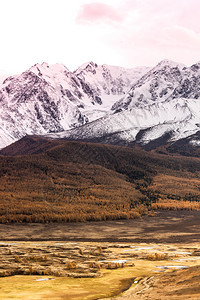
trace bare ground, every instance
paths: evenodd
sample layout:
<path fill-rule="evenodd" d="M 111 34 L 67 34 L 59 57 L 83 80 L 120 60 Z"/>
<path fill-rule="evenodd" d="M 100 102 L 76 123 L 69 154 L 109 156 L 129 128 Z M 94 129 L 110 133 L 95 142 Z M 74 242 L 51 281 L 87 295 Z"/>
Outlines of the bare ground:
<path fill-rule="evenodd" d="M 156 212 L 154 217 L 145 216 L 139 219 L 131 220 L 106 221 L 100 222 L 74 223 L 70 223 L 30 224 L 0 224 L 0 241 L 15 241 L 69 241 L 92 242 L 121 242 L 170 243 L 189 243 L 198 242 L 200 239 L 200 212 L 196 211 L 163 211 L 161 212 Z"/>

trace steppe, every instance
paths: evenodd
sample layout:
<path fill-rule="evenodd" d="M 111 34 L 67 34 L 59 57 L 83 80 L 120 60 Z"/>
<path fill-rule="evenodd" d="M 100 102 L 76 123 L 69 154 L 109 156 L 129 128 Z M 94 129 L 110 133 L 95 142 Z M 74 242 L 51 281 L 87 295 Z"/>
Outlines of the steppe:
<path fill-rule="evenodd" d="M 200 273 L 200 212 L 174 211 L 161 212 L 157 211 L 153 217 L 145 216 L 139 219 L 96 222 L 61 224 L 0 224 L 0 255 L 1 259 L 0 274 L 0 299 L 31 299 L 77 299 L 81 300 L 100 299 L 200 299 L 200 289 L 199 285 Z"/>

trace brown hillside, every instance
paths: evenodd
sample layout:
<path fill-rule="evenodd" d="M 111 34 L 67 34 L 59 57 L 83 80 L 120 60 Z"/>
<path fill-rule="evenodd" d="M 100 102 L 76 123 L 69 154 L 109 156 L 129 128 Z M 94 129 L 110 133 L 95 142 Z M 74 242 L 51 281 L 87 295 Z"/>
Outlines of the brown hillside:
<path fill-rule="evenodd" d="M 0 222 L 61 222 L 131 218 L 137 217 L 145 213 L 153 207 L 155 209 L 159 208 L 168 209 L 166 203 L 170 203 L 169 209 L 183 208 L 188 209 L 199 209 L 200 191 L 200 158 L 178 157 L 145 152 L 144 150 L 116 146 L 59 140 L 53 141 L 47 139 L 35 137 L 26 137 L 21 140 L 2 150 L 0 158 Z M 183 206 L 183 201 L 189 201 L 190 205 Z"/>

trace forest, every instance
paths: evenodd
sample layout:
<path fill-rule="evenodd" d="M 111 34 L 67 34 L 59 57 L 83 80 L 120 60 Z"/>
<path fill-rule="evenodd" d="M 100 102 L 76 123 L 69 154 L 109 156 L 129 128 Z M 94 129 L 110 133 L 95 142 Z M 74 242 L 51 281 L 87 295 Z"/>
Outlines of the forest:
<path fill-rule="evenodd" d="M 91 143 L 60 140 L 50 140 L 43 138 L 28 136 L 4 149 L 0 153 L 0 223 L 24 222 L 28 223 L 37 222 L 41 223 L 56 222 L 80 222 L 138 218 L 144 215 L 154 215 L 154 211 L 162 209 L 177 210 L 181 209 L 192 210 L 200 210 L 200 159 L 196 157 L 188 157 L 172 154 L 162 154 L 155 152 L 148 152 L 137 147 L 133 148 Z"/>

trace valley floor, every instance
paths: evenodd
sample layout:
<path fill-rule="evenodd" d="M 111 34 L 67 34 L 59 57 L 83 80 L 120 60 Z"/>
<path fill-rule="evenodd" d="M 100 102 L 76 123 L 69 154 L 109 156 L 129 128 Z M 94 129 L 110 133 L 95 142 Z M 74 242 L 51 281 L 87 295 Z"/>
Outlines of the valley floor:
<path fill-rule="evenodd" d="M 156 211 L 154 217 L 145 216 L 138 219 L 94 222 L 76 223 L 59 223 L 39 224 L 35 223 L 29 224 L 0 224 L 0 240 L 13 241 L 71 241 L 94 242 L 143 242 L 147 243 L 151 242 L 162 243 L 172 243 L 181 242 L 188 243 L 200 241 L 200 211 Z"/>
<path fill-rule="evenodd" d="M 144 217 L 140 219 L 115 221 L 62 224 L 0 224 L 0 255 L 1 259 L 0 274 L 0 298 L 5 300 L 10 299 L 21 300 L 46 299 L 61 300 L 65 299 L 84 300 L 107 299 L 160 299 L 200 299 L 200 290 L 199 286 L 200 274 L 200 212 L 186 211 L 170 211 L 166 212 L 156 212 L 154 217 Z"/>

